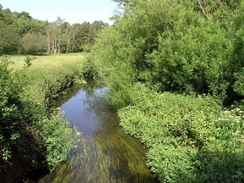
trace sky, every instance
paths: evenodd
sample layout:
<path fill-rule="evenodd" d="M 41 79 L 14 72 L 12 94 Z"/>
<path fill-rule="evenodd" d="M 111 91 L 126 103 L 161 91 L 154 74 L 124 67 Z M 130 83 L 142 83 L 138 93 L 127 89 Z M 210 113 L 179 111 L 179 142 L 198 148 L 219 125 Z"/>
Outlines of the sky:
<path fill-rule="evenodd" d="M 0 4 L 3 6 L 3 10 L 9 8 L 13 12 L 20 12 L 24 11 L 29 13 L 32 18 L 44 21 L 47 20 L 52 23 L 54 21 L 59 17 L 72 24 L 75 23 L 82 23 L 85 21 L 92 23 L 92 22 L 101 20 L 110 24 L 113 23 L 109 19 L 113 14 L 117 7 L 116 3 L 109 0 L 0 0 Z"/>

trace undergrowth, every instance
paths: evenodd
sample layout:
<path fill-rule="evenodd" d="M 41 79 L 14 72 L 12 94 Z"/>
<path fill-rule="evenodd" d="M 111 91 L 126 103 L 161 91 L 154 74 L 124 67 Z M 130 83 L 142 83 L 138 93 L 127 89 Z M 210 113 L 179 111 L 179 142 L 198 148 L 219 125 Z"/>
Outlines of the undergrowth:
<path fill-rule="evenodd" d="M 27 66 L 22 63 L 22 69 L 18 66 L 18 70 L 12 70 L 8 67 L 15 62 L 11 62 L 9 57 L 5 56 L 0 58 L 0 121 L 1 125 L 0 134 L 0 154 L 1 162 L 5 162 L 3 166 L 1 166 L 0 172 L 1 176 L 10 165 L 11 168 L 12 157 L 13 153 L 19 153 L 22 159 L 29 164 L 28 168 L 30 170 L 42 168 L 47 168 L 52 171 L 60 162 L 66 160 L 69 151 L 73 146 L 75 139 L 75 135 L 73 127 L 67 124 L 62 114 L 56 114 L 50 115 L 49 111 L 50 105 L 52 100 L 57 98 L 59 92 L 73 84 L 78 71 L 77 67 L 77 63 L 73 64 L 74 62 L 67 63 L 63 62 L 61 65 L 57 60 L 55 65 L 51 64 L 46 66 L 47 62 L 41 63 L 36 58 L 32 63 Z"/>
<path fill-rule="evenodd" d="M 120 109 L 118 113 L 121 121 L 121 125 L 126 132 L 140 139 L 149 149 L 147 156 L 147 164 L 158 179 L 162 182 L 244 182 L 244 159 L 243 155 L 244 151 L 244 127 L 243 123 L 244 115 L 243 109 L 234 106 L 230 109 L 222 109 L 210 96 L 185 96 L 166 92 L 159 94 L 148 89 L 140 84 L 136 84 L 132 101 L 133 104 Z"/>

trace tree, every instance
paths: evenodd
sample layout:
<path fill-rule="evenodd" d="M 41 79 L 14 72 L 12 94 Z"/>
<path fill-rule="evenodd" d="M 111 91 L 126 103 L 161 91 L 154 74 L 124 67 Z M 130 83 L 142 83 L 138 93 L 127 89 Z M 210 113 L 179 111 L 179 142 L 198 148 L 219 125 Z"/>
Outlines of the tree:
<path fill-rule="evenodd" d="M 15 25 L 8 25 L 0 21 L 0 55 L 6 54 L 10 54 L 17 53 L 17 52 L 20 47 L 20 37 L 18 33 L 17 26 Z"/>
<path fill-rule="evenodd" d="M 52 53 L 57 54 L 55 53 L 60 53 L 61 37 L 62 29 L 62 25 L 64 21 L 64 20 L 59 17 L 58 17 L 56 21 L 51 23 L 47 23 L 46 28 L 47 46 L 47 51 L 48 53 Z"/>
<path fill-rule="evenodd" d="M 61 52 L 63 53 L 67 53 L 71 50 L 72 53 L 72 46 L 74 41 L 75 31 L 74 27 L 69 24 L 68 22 L 64 22 L 62 26 L 62 33 L 63 47 L 61 48 Z"/>
<path fill-rule="evenodd" d="M 0 10 L 4 9 L 3 8 L 3 7 L 0 3 Z"/>
<path fill-rule="evenodd" d="M 160 92 L 167 91 L 181 92 L 190 93 L 194 92 L 199 93 L 207 93 L 213 95 L 221 102 L 226 97 L 229 83 L 233 77 L 233 73 L 228 71 L 230 67 L 234 67 L 241 59 L 235 64 L 229 64 L 233 44 L 230 44 L 230 35 L 235 9 L 222 1 L 202 0 L 198 2 L 188 1 L 153 0 L 149 1 L 137 0 L 131 0 L 129 4 L 124 8 L 124 13 L 112 27 L 103 32 L 99 42 L 96 46 L 98 50 L 98 58 L 102 64 L 109 68 L 108 75 L 109 76 L 113 67 L 115 71 L 111 77 L 111 82 L 118 74 L 117 78 L 122 78 L 122 75 L 130 75 L 127 82 L 142 82 Z M 240 54 L 242 51 L 242 37 L 237 40 L 240 47 L 236 49 Z M 121 70 L 122 63 L 124 68 Z"/>
<path fill-rule="evenodd" d="M 121 6 L 121 5 L 124 6 L 128 5 L 131 1 L 132 0 L 112 0 L 117 3 Z"/>
<path fill-rule="evenodd" d="M 60 49 L 61 39 L 61 30 L 62 32 L 61 28 L 63 23 L 64 23 L 64 19 L 61 19 L 59 16 L 55 22 L 57 27 L 57 32 L 58 36 L 57 34 L 58 40 L 58 55 L 60 53 Z"/>
<path fill-rule="evenodd" d="M 57 52 L 58 47 L 57 49 L 58 33 L 58 31 L 57 26 L 55 22 L 51 23 L 47 23 L 46 31 L 47 41 L 47 51 L 48 53 L 52 53 L 56 54 Z"/>
<path fill-rule="evenodd" d="M 19 17 L 17 21 L 18 29 L 20 36 L 22 36 L 27 33 L 29 32 L 34 33 L 39 33 L 44 35 L 45 33 L 45 22 L 40 21 L 33 19 L 27 18 L 26 16 L 22 15 L 23 16 Z"/>
<path fill-rule="evenodd" d="M 25 34 L 21 41 L 22 45 L 23 48 L 25 53 L 32 54 L 34 55 L 42 53 L 46 51 L 46 45 L 47 45 L 46 41 L 46 37 L 43 35 L 42 35 L 35 33 L 28 33 L 26 34 Z"/>
<path fill-rule="evenodd" d="M 19 18 L 23 16 L 27 18 L 28 19 L 32 19 L 32 18 L 28 12 L 23 11 L 20 13 L 18 13 L 18 16 Z"/>

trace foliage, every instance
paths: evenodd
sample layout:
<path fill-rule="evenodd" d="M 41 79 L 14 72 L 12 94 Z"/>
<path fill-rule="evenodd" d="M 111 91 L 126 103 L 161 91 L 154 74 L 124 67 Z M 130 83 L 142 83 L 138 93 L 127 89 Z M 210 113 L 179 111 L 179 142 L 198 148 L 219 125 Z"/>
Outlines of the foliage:
<path fill-rule="evenodd" d="M 97 70 L 96 66 L 92 60 L 88 58 L 85 63 L 82 64 L 80 71 L 80 73 L 84 79 L 89 80 L 94 80 L 98 79 L 99 75 L 98 77 L 98 68 Z"/>
<path fill-rule="evenodd" d="M 243 13 L 244 8 L 244 4 L 243 1 L 240 5 L 240 7 L 237 11 L 235 18 L 234 25 L 233 47 L 233 51 L 231 61 L 229 65 L 229 74 L 231 75 L 232 79 L 230 80 L 233 85 L 233 89 L 229 92 L 235 92 L 239 94 L 243 99 L 244 94 L 243 89 L 243 74 L 244 62 L 243 64 L 244 54 L 243 50 L 244 46 L 244 38 L 243 23 L 244 23 L 243 19 L 244 17 L 242 11 Z M 233 76 L 234 74 L 234 78 Z"/>
<path fill-rule="evenodd" d="M 119 75 L 114 78 L 120 78 L 120 75 L 130 75 L 127 81 L 120 81 L 128 83 L 139 81 L 160 92 L 166 91 L 170 91 L 189 94 L 193 93 L 206 94 L 211 94 L 221 104 L 227 99 L 234 99 L 236 95 L 233 91 L 234 84 L 233 73 L 240 73 L 241 63 L 242 37 L 242 13 L 242 6 L 236 12 L 236 4 L 219 1 L 199 1 L 196 3 L 192 1 L 182 2 L 183 1 L 155 0 L 151 1 L 133 0 L 128 3 L 124 8 L 124 13 L 117 17 L 116 23 L 111 27 L 102 32 L 94 48 L 95 59 L 99 62 L 106 78 L 111 75 Z M 113 79 L 107 79 L 107 83 L 113 83 Z M 238 55 L 240 61 L 235 61 Z M 123 70 L 118 72 L 123 66 Z"/>
<path fill-rule="evenodd" d="M 244 96 L 244 68 L 242 68 L 242 69 L 239 73 L 235 73 L 235 75 L 234 75 L 236 79 L 235 83 L 234 84 L 234 91 L 243 96 Z"/>
<path fill-rule="evenodd" d="M 19 136 L 19 131 L 23 122 L 23 116 L 27 115 L 22 113 L 24 112 L 20 96 L 22 92 L 23 94 L 22 84 L 20 81 L 20 75 L 17 73 L 12 73 L 8 68 L 9 62 L 9 58 L 5 56 L 1 58 L 0 63 L 0 89 L 1 87 L 0 94 L 0 112 L 1 110 L 0 117 L 1 126 L 0 133 L 0 150 L 1 148 L 0 155 L 4 160 L 8 160 L 11 156 L 11 146 L 16 143 Z"/>
<path fill-rule="evenodd" d="M 41 142 L 45 148 L 45 152 L 44 152 L 47 163 L 50 170 L 54 170 L 56 166 L 60 164 L 63 161 L 67 160 L 67 157 L 70 149 L 73 148 L 74 142 L 76 139 L 75 133 L 73 127 L 70 127 L 67 123 L 65 119 L 61 114 L 58 115 L 50 119 L 45 119 L 42 121 L 37 122 L 34 126 L 39 130 L 35 132 L 36 137 L 37 136 L 43 137 L 41 138 Z"/>
<path fill-rule="evenodd" d="M 24 67 L 27 68 L 31 66 L 33 64 L 31 62 L 36 59 L 35 57 L 31 57 L 27 56 L 24 61 L 25 62 Z"/>
<path fill-rule="evenodd" d="M 36 55 L 42 53 L 46 51 L 46 37 L 43 35 L 42 35 L 35 33 L 27 33 L 22 37 L 21 44 L 23 48 L 24 52 L 24 53 L 29 54 Z"/>
<path fill-rule="evenodd" d="M 44 94 L 44 99 L 43 97 L 44 104 L 48 110 L 51 106 L 52 101 L 58 97 L 58 94 L 66 88 L 70 87 L 74 82 L 74 76 L 72 75 L 63 75 L 61 78 L 61 76 L 57 78 L 49 78 L 48 80 L 44 80 L 42 87 L 42 90 Z"/>
<path fill-rule="evenodd" d="M 17 53 L 20 43 L 20 37 L 17 30 L 17 26 L 13 25 L 8 25 L 0 20 L 0 52 L 0 56 L 6 54 Z"/>
<path fill-rule="evenodd" d="M 232 180 L 232 182 L 243 182 L 243 170 L 242 165 L 244 161 L 242 154 L 243 152 L 243 112 L 240 108 L 226 109 L 222 110 L 211 97 L 205 96 L 199 96 L 195 97 L 179 95 L 165 92 L 161 95 L 149 90 L 140 84 L 135 85 L 135 93 L 133 101 L 134 105 L 130 105 L 119 110 L 119 116 L 121 120 L 121 124 L 126 133 L 132 134 L 141 140 L 149 148 L 147 164 L 155 174 L 156 177 L 162 182 L 209 182 L 213 181 L 220 182 L 224 182 L 227 180 Z"/>
<path fill-rule="evenodd" d="M 69 63 L 66 56 L 55 58 L 53 55 L 51 59 L 48 55 L 44 58 L 39 56 L 36 61 L 27 69 L 23 69 L 23 59 L 25 59 L 26 64 L 30 66 L 33 57 L 20 57 L 20 62 L 17 57 L 13 57 L 14 62 L 10 62 L 8 57 L 1 57 L 0 68 L 0 88 L 1 86 L 0 95 L 1 100 L 0 105 L 0 115 L 1 127 L 0 132 L 1 158 L 1 162 L 10 162 L 3 166 L 2 165 L 0 173 L 2 177 L 4 172 L 3 169 L 10 165 L 12 161 L 11 157 L 13 152 L 21 154 L 20 158 L 29 163 L 29 168 L 32 170 L 38 168 L 44 168 L 48 167 L 51 171 L 62 161 L 64 161 L 67 157 L 69 149 L 71 148 L 75 140 L 75 136 L 74 129 L 68 125 L 62 115 L 50 115 L 48 110 L 51 102 L 55 95 L 66 87 L 73 83 L 74 79 L 74 73 L 78 71 L 77 64 L 82 62 L 83 55 L 80 57 L 73 56 L 73 60 L 70 54 L 70 59 Z M 48 66 L 44 64 L 50 63 L 53 57 L 53 63 Z M 10 67 L 17 69 L 14 71 L 7 68 Z M 44 89 L 40 92 L 40 87 Z M 38 61 L 38 59 L 43 59 L 45 60 Z M 62 59 L 66 59 L 65 63 Z M 44 83 L 49 83 L 48 85 Z"/>

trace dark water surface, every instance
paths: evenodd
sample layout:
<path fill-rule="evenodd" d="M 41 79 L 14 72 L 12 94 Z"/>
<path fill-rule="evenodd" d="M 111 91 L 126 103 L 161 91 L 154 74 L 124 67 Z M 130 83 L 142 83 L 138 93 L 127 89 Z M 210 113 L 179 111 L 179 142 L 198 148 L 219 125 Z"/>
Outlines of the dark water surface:
<path fill-rule="evenodd" d="M 57 170 L 40 180 L 39 183 L 104 183 L 111 183 L 116 182 L 120 183 L 124 182 L 135 183 L 151 183 L 156 182 L 145 163 L 145 156 L 146 150 L 142 144 L 136 139 L 124 133 L 119 125 L 119 122 L 116 111 L 101 98 L 100 94 L 104 93 L 105 88 L 92 86 L 88 86 L 82 89 L 76 86 L 70 89 L 65 96 L 60 99 L 56 105 L 64 112 L 65 117 L 69 123 L 73 124 L 76 129 L 80 133 L 76 148 L 71 151 L 67 162 L 63 163 Z"/>

